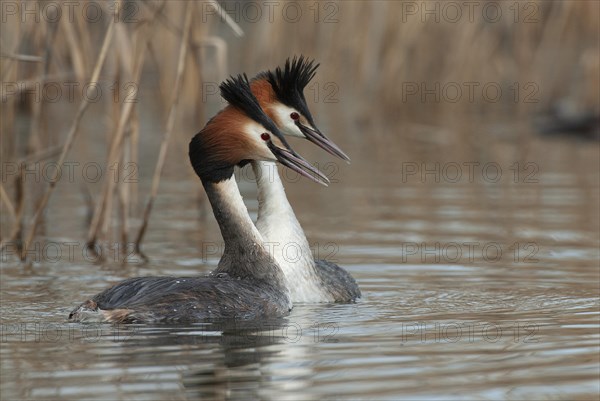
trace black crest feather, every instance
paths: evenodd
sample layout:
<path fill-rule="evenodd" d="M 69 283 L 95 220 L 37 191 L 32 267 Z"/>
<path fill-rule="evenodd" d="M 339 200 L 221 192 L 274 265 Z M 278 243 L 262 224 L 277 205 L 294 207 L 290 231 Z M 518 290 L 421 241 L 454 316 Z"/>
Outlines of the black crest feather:
<path fill-rule="evenodd" d="M 260 124 L 266 129 L 276 136 L 289 148 L 287 142 L 273 121 L 265 114 L 256 98 L 251 90 L 249 81 L 246 74 L 240 75 L 236 77 L 231 77 L 220 84 L 221 96 L 232 106 L 239 109 L 252 119 Z"/>
<path fill-rule="evenodd" d="M 277 67 L 274 74 L 275 82 L 275 86 L 281 91 L 291 92 L 295 89 L 301 93 L 307 85 L 314 77 L 319 64 L 314 65 L 314 60 L 310 60 L 301 55 L 300 57 L 295 57 L 291 60 L 288 58 L 283 69 L 281 67 Z"/>
<path fill-rule="evenodd" d="M 296 109 L 306 117 L 314 127 L 314 122 L 305 100 L 303 90 L 314 77 L 320 64 L 315 64 L 315 60 L 310 60 L 301 55 L 292 59 L 287 59 L 283 68 L 277 67 L 274 72 L 269 70 L 258 75 L 261 78 L 266 78 L 271 85 L 278 99 L 283 103 L 288 106 Z"/>

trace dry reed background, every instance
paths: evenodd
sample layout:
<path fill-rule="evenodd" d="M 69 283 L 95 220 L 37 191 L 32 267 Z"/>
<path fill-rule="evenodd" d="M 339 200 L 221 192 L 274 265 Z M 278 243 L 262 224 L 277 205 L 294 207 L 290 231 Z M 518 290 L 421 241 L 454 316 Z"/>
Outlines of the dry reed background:
<path fill-rule="evenodd" d="M 125 165 L 156 157 L 151 187 L 142 193 L 136 184 L 112 179 L 106 173 L 97 188 L 82 188 L 88 195 L 90 212 L 86 242 L 92 247 L 110 240 L 125 244 L 134 242 L 139 251 L 152 209 L 170 144 L 179 160 L 186 160 L 186 144 L 194 129 L 201 127 L 221 104 L 211 91 L 227 74 L 245 71 L 250 74 L 281 64 L 289 55 L 302 54 L 316 58 L 321 64 L 313 94 L 317 111 L 332 93 L 340 103 L 332 118 L 365 127 L 375 123 L 392 126 L 400 121 L 425 121 L 436 115 L 452 125 L 457 111 L 483 113 L 490 112 L 480 97 L 473 104 L 464 95 L 457 103 L 422 101 L 418 96 L 406 97 L 403 84 L 493 82 L 508 88 L 512 83 L 535 83 L 539 91 L 536 102 L 512 101 L 508 95 L 491 111 L 523 121 L 565 99 L 577 109 L 597 111 L 600 107 L 599 58 L 599 3 L 592 1 L 477 2 L 473 21 L 467 20 L 468 8 L 458 1 L 463 16 L 458 22 L 443 2 L 357 1 L 296 2 L 289 8 L 288 2 L 275 2 L 272 21 L 264 2 L 160 1 L 93 2 L 103 14 L 96 22 L 81 15 L 90 2 L 76 0 L 72 19 L 64 2 L 27 1 L 2 3 L 1 45 L 2 113 L 0 138 L 3 176 L 0 188 L 2 217 L 1 244 L 16 243 L 24 253 L 36 237 L 43 234 L 45 214 L 53 212 L 48 206 L 57 182 L 29 182 L 22 177 L 30 164 L 53 162 L 61 164 L 75 153 L 82 159 L 101 144 L 107 172 L 115 162 Z M 163 122 L 161 138 L 150 138 L 140 130 L 142 109 L 150 97 Z M 98 81 L 105 95 L 93 103 L 77 89 L 73 99 L 67 99 L 65 82 L 89 83 Z M 481 12 L 489 3 L 500 8 L 504 16 L 494 23 Z M 64 92 L 57 103 L 43 93 L 58 81 Z M 439 9 L 438 18 L 422 15 L 423 8 Z M 373 140 L 383 147 L 387 138 L 373 130 Z M 60 4 L 61 18 L 56 18 L 55 5 Z M 470 138 L 458 137 L 459 141 L 468 142 Z"/>

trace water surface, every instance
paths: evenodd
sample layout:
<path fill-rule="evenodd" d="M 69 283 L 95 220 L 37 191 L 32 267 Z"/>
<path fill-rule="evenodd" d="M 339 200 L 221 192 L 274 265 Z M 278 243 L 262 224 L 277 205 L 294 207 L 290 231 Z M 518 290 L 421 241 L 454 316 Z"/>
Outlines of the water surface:
<path fill-rule="evenodd" d="M 276 399 L 596 399 L 599 391 L 599 179 L 597 143 L 535 138 L 517 146 L 501 140 L 472 145 L 468 151 L 446 154 L 447 144 L 422 145 L 428 151 L 408 153 L 406 140 L 371 143 L 359 135 L 337 141 L 354 158 L 351 166 L 335 162 L 310 147 L 298 144 L 308 159 L 319 160 L 335 182 L 326 189 L 288 175 L 286 189 L 316 254 L 347 267 L 361 286 L 364 297 L 355 304 L 297 305 L 288 317 L 278 321 L 219 327 L 200 325 L 188 327 L 120 326 L 66 323 L 66 316 L 74 306 L 119 280 L 138 275 L 194 275 L 209 272 L 219 260 L 220 235 L 206 203 L 199 202 L 200 185 L 195 177 L 178 167 L 182 158 L 170 159 L 144 247 L 150 262 L 124 265 L 111 253 L 104 264 L 94 264 L 81 252 L 86 211 L 76 190 L 64 183 L 56 193 L 38 249 L 39 261 L 26 268 L 5 252 L 2 265 L 2 327 L 1 370 L 3 399 Z M 253 184 L 245 178 L 240 185 L 253 217 L 257 208 Z M 140 192 L 146 195 L 150 176 L 141 165 Z M 491 170 L 481 173 L 485 163 L 493 163 L 502 169 L 499 179 Z M 65 243 L 75 243 L 72 258 Z M 457 179 L 456 164 L 462 168 L 462 177 Z M 468 178 L 468 165 L 473 166 L 473 179 Z"/>

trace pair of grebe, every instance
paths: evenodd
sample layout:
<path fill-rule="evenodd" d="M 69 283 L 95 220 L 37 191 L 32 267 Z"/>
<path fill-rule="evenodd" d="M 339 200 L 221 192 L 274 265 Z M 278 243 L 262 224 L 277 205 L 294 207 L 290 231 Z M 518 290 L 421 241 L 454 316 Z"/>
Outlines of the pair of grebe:
<path fill-rule="evenodd" d="M 98 294 L 72 311 L 68 319 L 76 321 L 99 320 L 114 322 L 155 322 L 190 323 L 221 319 L 256 319 L 280 317 L 288 314 L 295 302 L 351 302 L 362 295 L 351 275 L 338 265 L 322 260 L 314 260 L 306 237 L 287 199 L 275 165 L 276 161 L 306 177 L 325 184 L 329 181 L 290 147 L 282 134 L 306 138 L 330 153 L 348 161 L 348 157 L 317 129 L 304 97 L 303 90 L 312 79 L 318 66 L 301 56 L 285 62 L 285 67 L 261 73 L 250 82 L 245 75 L 229 79 L 220 85 L 221 94 L 229 104 L 208 122 L 189 144 L 189 155 L 192 166 L 203 184 L 225 243 L 224 252 L 216 270 L 204 277 L 144 277 L 128 279 Z M 257 179 L 259 202 L 258 218 L 256 224 L 251 220 L 234 177 L 234 167 L 251 163 Z M 275 251 L 272 255 L 265 246 L 266 242 L 292 243 L 300 250 L 298 259 L 291 261 Z"/>

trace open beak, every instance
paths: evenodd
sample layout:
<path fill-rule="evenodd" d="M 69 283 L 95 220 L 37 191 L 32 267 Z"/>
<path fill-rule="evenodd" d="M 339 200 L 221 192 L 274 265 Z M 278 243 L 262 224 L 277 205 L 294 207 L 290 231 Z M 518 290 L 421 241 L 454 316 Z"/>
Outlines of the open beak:
<path fill-rule="evenodd" d="M 309 164 L 305 159 L 292 150 L 283 149 L 275 145 L 269 141 L 268 145 L 271 151 L 280 163 L 303 176 L 327 187 L 330 181 L 326 176 L 317 169 Z"/>
<path fill-rule="evenodd" d="M 299 128 L 306 137 L 307 139 L 323 149 L 329 153 L 342 159 L 349 163 L 350 159 L 339 147 L 319 131 L 304 125 L 298 121 L 296 123 Z"/>

